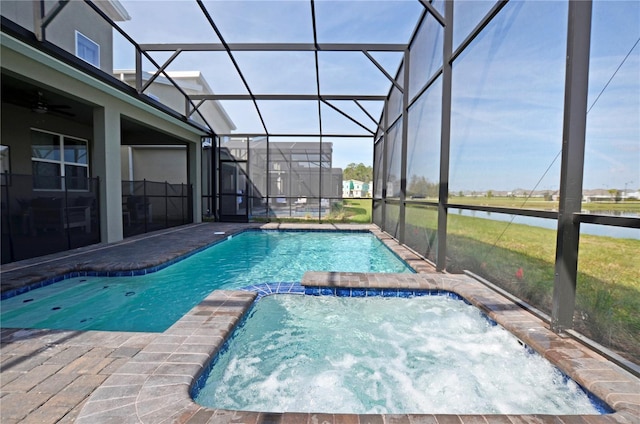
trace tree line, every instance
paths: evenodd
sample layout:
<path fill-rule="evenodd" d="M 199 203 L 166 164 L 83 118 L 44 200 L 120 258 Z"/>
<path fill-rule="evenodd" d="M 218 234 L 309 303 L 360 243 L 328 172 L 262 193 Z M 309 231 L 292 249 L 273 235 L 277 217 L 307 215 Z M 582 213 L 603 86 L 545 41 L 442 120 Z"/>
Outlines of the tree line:
<path fill-rule="evenodd" d="M 362 163 L 350 163 L 343 171 L 343 180 L 356 180 L 368 183 L 373 180 L 373 166 L 367 166 Z"/>

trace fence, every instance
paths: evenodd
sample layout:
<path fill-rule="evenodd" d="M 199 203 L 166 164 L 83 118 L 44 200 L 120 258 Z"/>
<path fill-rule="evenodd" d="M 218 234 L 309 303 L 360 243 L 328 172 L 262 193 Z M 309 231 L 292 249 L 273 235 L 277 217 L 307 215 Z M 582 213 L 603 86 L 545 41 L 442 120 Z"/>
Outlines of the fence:
<path fill-rule="evenodd" d="M 63 251 L 100 242 L 99 195 L 98 178 L 54 177 L 47 178 L 53 183 L 48 186 L 59 188 L 46 190 L 35 190 L 33 175 L 2 174 L 1 195 L 2 222 L 1 243 L 1 260 L 2 264 Z M 67 187 L 82 188 L 72 190 Z"/>
<path fill-rule="evenodd" d="M 192 185 L 186 184 L 172 184 L 165 182 L 144 181 L 122 181 L 122 190 L 123 237 L 127 237 L 148 232 L 186 224 L 193 222 L 192 205 Z"/>

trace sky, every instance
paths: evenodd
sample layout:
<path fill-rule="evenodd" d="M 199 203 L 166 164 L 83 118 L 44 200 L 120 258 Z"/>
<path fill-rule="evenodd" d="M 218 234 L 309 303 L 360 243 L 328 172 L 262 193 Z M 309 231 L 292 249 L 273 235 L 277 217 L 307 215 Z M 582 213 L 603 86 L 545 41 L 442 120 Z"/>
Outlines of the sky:
<path fill-rule="evenodd" d="M 564 68 L 567 9 L 565 1 L 514 1 L 510 2 L 472 45 L 454 62 L 450 186 L 452 190 L 558 189 L 564 91 Z M 640 46 L 632 47 L 640 38 L 640 1 L 610 1 L 594 1 L 589 97 L 589 105 L 584 188 L 640 188 Z M 317 33 L 319 43 L 407 43 L 424 8 L 416 1 L 317 1 L 316 6 Z M 227 43 L 270 42 L 313 42 L 310 5 L 306 0 L 285 1 L 203 1 Z M 162 1 L 120 0 L 133 19 L 120 25 L 139 43 L 220 42 L 194 1 Z M 310 52 L 287 52 L 271 53 L 241 52 L 233 54 L 254 94 L 316 93 L 314 53 Z M 361 52 L 319 52 L 320 92 L 327 94 L 388 94 L 390 82 Z M 438 162 L 426 157 L 433 154 L 432 139 L 440 135 L 431 128 L 439 121 L 438 96 L 428 92 L 415 106 L 409 116 L 415 139 L 411 169 L 429 179 L 437 178 Z M 226 52 L 181 53 L 167 70 L 201 70 L 215 94 L 247 93 Z M 269 132 L 317 133 L 319 129 L 317 101 L 284 103 L 260 101 L 259 106 Z M 372 163 L 373 149 L 371 138 L 330 139 L 334 144 L 334 167 L 343 167 L 352 162 Z M 459 2 L 455 9 L 454 43 L 456 47 L 494 3 L 490 1 Z M 264 132 L 251 101 L 223 101 L 223 105 L 241 133 Z M 418 62 L 424 71 L 419 86 L 436 68 L 427 60 L 441 50 L 442 35 L 432 18 L 420 47 L 425 53 Z M 322 133 L 369 134 L 327 106 L 322 104 Z M 116 35 L 114 68 L 133 68 L 133 49 Z M 333 103 L 375 131 L 375 125 L 352 101 Z M 397 53 L 372 54 L 389 73 L 395 76 L 401 57 Z M 374 118 L 381 116 L 381 102 L 362 103 Z M 172 53 L 153 53 L 156 62 L 163 63 Z M 442 0 L 435 5 L 442 11 Z M 146 62 L 145 70 L 154 67 Z"/>

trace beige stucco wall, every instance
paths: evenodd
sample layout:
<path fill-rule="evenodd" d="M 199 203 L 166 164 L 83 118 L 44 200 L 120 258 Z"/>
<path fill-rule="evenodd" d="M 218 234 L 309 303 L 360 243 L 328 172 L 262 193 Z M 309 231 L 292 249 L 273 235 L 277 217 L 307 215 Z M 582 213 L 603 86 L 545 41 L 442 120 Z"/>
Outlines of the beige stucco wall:
<path fill-rule="evenodd" d="M 157 97 L 165 105 L 182 114 L 185 114 L 185 100 L 183 94 L 173 86 L 163 82 L 159 83 L 154 82 L 150 86 L 144 93 L 150 95 Z M 230 126 L 228 121 L 224 119 L 222 113 L 212 101 L 207 101 L 198 108 L 198 110 L 217 134 L 229 134 L 234 129 Z M 204 121 L 200 115 L 194 113 L 190 118 L 204 126 Z M 187 94 L 204 94 L 201 92 L 184 89 Z M 180 84 L 179 79 L 176 83 Z"/>
<path fill-rule="evenodd" d="M 179 184 L 188 182 L 187 153 L 186 147 L 174 146 L 161 147 L 129 146 L 122 146 L 122 158 L 123 156 L 122 177 L 123 180 L 133 180 L 140 181 L 144 179 L 151 181 Z M 128 162 L 131 158 L 132 162 Z"/>
<path fill-rule="evenodd" d="M 100 46 L 100 69 L 108 73 L 113 72 L 113 39 L 111 26 L 101 17 L 82 1 L 70 1 L 47 27 L 45 33 L 46 40 L 75 55 L 75 31 L 78 31 Z M 34 32 L 34 11 L 33 2 L 29 0 L 1 0 L 0 13 L 20 25 Z M 48 0 L 44 3 L 46 12 L 56 5 L 58 1 Z"/>
<path fill-rule="evenodd" d="M 21 26 L 33 32 L 34 32 L 34 17 L 33 4 L 31 1 L 19 0 L 2 0 L 0 4 L 0 13 L 4 16 Z"/>

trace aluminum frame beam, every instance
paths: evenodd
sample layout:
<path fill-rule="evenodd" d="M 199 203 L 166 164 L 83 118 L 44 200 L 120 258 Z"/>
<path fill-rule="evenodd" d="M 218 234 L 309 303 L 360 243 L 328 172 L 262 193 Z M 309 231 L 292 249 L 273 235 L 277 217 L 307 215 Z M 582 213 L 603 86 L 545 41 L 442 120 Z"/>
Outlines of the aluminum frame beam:
<path fill-rule="evenodd" d="M 441 15 L 429 1 L 425 0 L 419 0 L 420 2 L 425 8 L 442 26 L 446 26 L 446 22 L 445 18 Z"/>
<path fill-rule="evenodd" d="M 318 126 L 320 135 L 319 142 L 319 147 L 320 153 L 322 152 L 323 134 L 322 107 L 322 101 L 320 98 L 321 93 L 318 49 L 317 28 L 316 21 L 315 4 L 314 0 L 310 0 L 310 5 L 312 21 L 312 25 L 314 44 L 314 61 L 315 67 L 316 93 L 319 98 L 317 102 L 318 122 Z M 322 198 L 322 186 L 323 188 L 322 179 L 323 175 L 320 162 L 318 184 L 318 192 Z M 318 209 L 318 220 L 322 222 L 322 214 L 320 206 Z"/>
<path fill-rule="evenodd" d="M 199 6 L 220 40 L 220 43 L 153 43 L 139 44 L 140 51 L 146 54 L 153 51 L 173 51 L 173 56 L 154 74 L 153 79 L 162 74 L 168 65 L 182 51 L 214 51 L 227 52 L 248 93 L 246 94 L 227 94 L 189 95 L 186 107 L 186 116 L 192 116 L 206 100 L 251 100 L 254 105 L 266 134 L 269 133 L 257 102 L 261 100 L 298 101 L 318 101 L 318 117 L 320 128 L 320 138 L 323 134 L 321 104 L 324 103 L 369 132 L 374 133 L 363 124 L 328 102 L 331 101 L 352 100 L 362 109 L 358 101 L 385 101 L 387 96 L 365 95 L 321 95 L 320 83 L 318 52 L 322 51 L 343 52 L 361 52 L 403 93 L 403 88 L 368 52 L 406 52 L 409 44 L 389 43 L 318 43 L 315 21 L 315 7 L 314 0 L 310 0 L 313 28 L 314 43 L 227 43 L 201 1 L 197 0 Z M 275 94 L 257 94 L 253 93 L 233 55 L 233 51 L 275 52 L 290 51 L 307 52 L 314 52 L 316 68 L 316 85 L 317 91 L 316 95 L 296 94 L 289 95 Z M 199 103 L 193 105 L 194 100 Z M 143 89 L 149 86 L 148 82 Z"/>
<path fill-rule="evenodd" d="M 446 270 L 447 241 L 448 209 L 447 205 L 449 188 L 450 154 L 451 122 L 452 90 L 453 36 L 453 27 L 447 24 L 444 28 L 443 55 L 442 80 L 442 103 L 441 126 L 439 183 L 438 204 L 438 243 L 436 255 L 436 271 L 442 271 Z M 445 19 L 448 21 L 453 21 L 454 5 L 451 0 L 445 3 Z"/>
<path fill-rule="evenodd" d="M 376 66 L 393 85 L 402 93 L 404 93 L 404 91 L 403 86 L 399 84 L 397 80 L 390 75 L 379 62 L 375 60 L 375 59 L 367 50 L 363 50 L 362 53 Z M 405 57 L 406 59 L 406 54 Z"/>
<path fill-rule="evenodd" d="M 147 51 L 174 51 L 180 49 L 184 51 L 228 51 L 246 51 L 261 52 L 265 51 L 270 52 L 276 51 L 281 52 L 285 51 L 292 52 L 319 51 L 348 52 L 374 51 L 379 52 L 402 52 L 408 48 L 408 44 L 389 43 L 391 44 L 376 43 L 280 43 L 147 43 L 139 45 L 142 50 Z"/>
<path fill-rule="evenodd" d="M 588 92 L 592 6 L 592 0 L 570 1 L 568 7 L 567 43 L 563 131 L 558 223 L 556 249 L 554 286 L 552 308 L 551 328 L 556 334 L 573 327 L 573 319 L 576 297 L 578 256 L 580 229 L 580 221 L 573 218 L 581 211 L 583 182 Z"/>
<path fill-rule="evenodd" d="M 340 109 L 334 105 L 323 99 L 320 99 L 321 103 L 325 104 L 343 116 L 351 121 L 371 134 L 372 137 L 375 136 L 375 132 L 370 129 L 363 124 L 359 121 Z M 320 126 L 320 130 L 322 133 L 322 129 Z"/>
<path fill-rule="evenodd" d="M 384 101 L 387 96 L 385 95 L 329 95 L 307 94 L 200 94 L 196 95 L 189 95 L 190 100 L 278 100 L 301 101 L 299 100 L 316 101 L 322 100 L 331 101 L 349 100 L 372 101 Z"/>
<path fill-rule="evenodd" d="M 399 231 L 397 237 L 400 243 L 405 244 L 406 214 L 407 185 L 408 147 L 408 132 L 409 122 L 408 118 L 409 90 L 401 90 L 402 96 L 402 111 L 401 115 L 402 119 L 401 145 L 400 196 L 400 211 L 398 219 Z M 403 71 L 403 86 L 408 88 L 410 73 L 410 50 L 406 49 L 403 56 L 403 63 L 402 67 Z"/>
<path fill-rule="evenodd" d="M 44 3 L 39 0 L 33 0 L 34 6 L 34 32 L 38 41 L 44 41 L 45 39 L 46 28 L 49 24 L 62 10 L 69 2 L 69 0 L 58 0 L 58 2 L 45 16 L 44 9 Z"/>
<path fill-rule="evenodd" d="M 376 126 L 377 129 L 381 128 L 381 124 L 370 114 L 362 104 L 360 104 L 358 100 L 353 99 L 353 101 L 362 111 Z"/>
<path fill-rule="evenodd" d="M 171 55 L 169 59 L 167 59 L 163 65 L 153 74 L 141 88 L 140 92 L 144 92 L 165 70 L 177 57 L 183 50 L 178 49 Z"/>
<path fill-rule="evenodd" d="M 270 134 L 262 133 L 234 133 L 230 134 L 219 134 L 220 137 L 226 136 L 235 138 L 238 137 L 243 137 L 256 138 L 260 137 L 283 138 L 313 138 L 322 136 L 328 138 L 374 138 L 369 134 L 339 134 L 341 133 L 333 134 L 307 133 L 268 133 Z"/>

